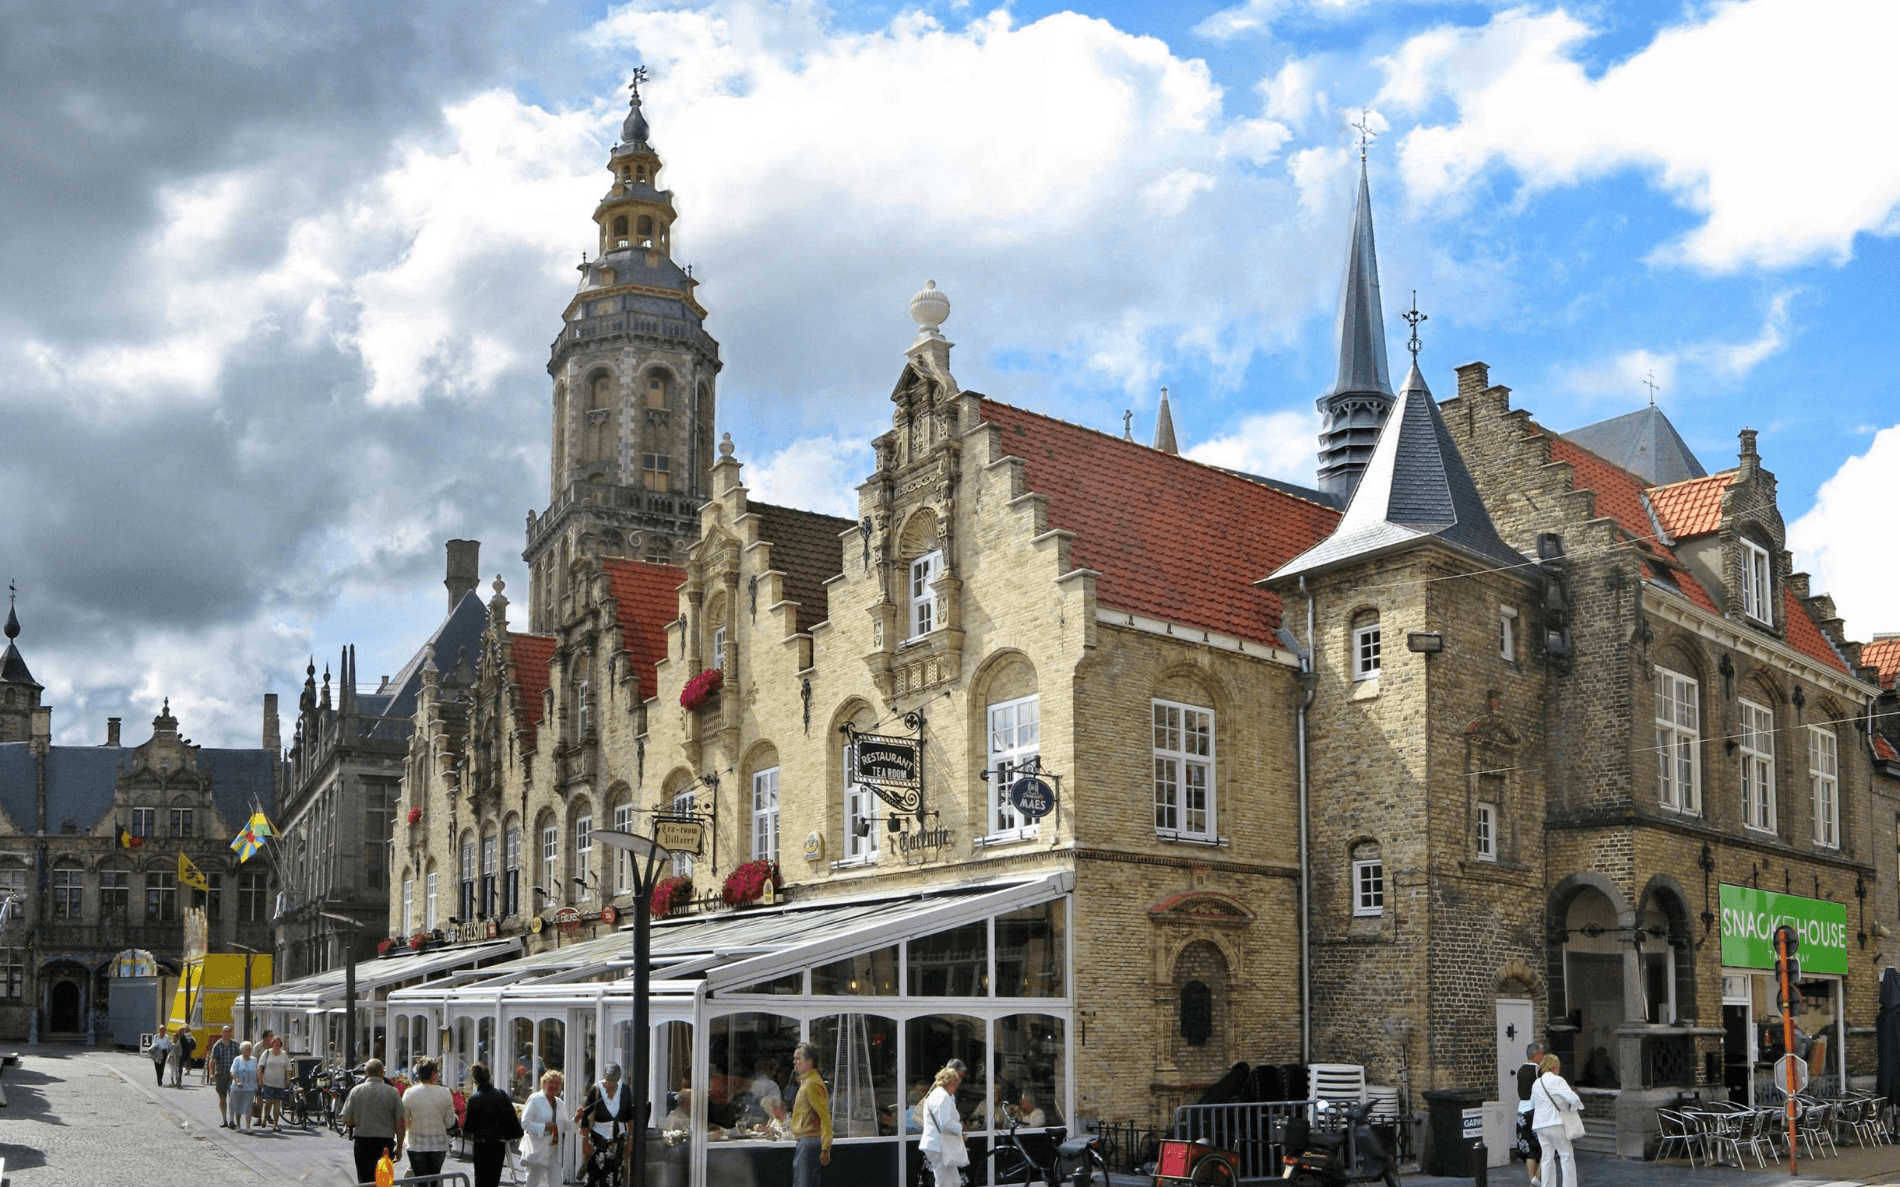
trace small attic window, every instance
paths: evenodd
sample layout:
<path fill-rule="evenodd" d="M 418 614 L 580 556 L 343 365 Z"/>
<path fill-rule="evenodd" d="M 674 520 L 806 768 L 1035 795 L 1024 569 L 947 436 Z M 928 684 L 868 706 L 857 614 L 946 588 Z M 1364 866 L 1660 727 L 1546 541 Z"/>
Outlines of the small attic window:
<path fill-rule="evenodd" d="M 1772 593 L 1772 569 L 1768 551 L 1750 541 L 1744 539 L 1741 543 L 1741 575 L 1743 610 L 1749 617 L 1771 626 L 1774 620 Z"/>

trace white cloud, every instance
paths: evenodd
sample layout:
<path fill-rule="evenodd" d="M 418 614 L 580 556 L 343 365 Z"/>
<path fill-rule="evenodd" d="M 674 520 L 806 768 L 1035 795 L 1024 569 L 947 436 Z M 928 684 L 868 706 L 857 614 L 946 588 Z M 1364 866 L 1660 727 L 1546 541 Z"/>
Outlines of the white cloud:
<path fill-rule="evenodd" d="M 1585 396 L 1630 399 L 1649 394 L 1647 381 L 1653 381 L 1665 398 L 1699 394 L 1712 390 L 1708 380 L 1730 381 L 1743 378 L 1758 365 L 1786 348 L 1790 333 L 1789 305 L 1795 293 L 1785 290 L 1770 300 L 1761 328 L 1753 338 L 1739 343 L 1711 340 L 1683 344 L 1665 352 L 1640 349 L 1623 353 L 1607 363 L 1580 368 L 1559 377 L 1564 388 Z M 1692 374 L 1684 377 L 1685 365 Z"/>
<path fill-rule="evenodd" d="M 1739 343 L 1707 343 L 1688 350 L 1684 353 L 1700 362 L 1716 375 L 1731 378 L 1740 378 L 1762 362 L 1780 352 L 1786 346 L 1789 333 L 1789 303 L 1794 293 L 1785 291 L 1772 298 L 1761 329 L 1754 339 Z"/>
<path fill-rule="evenodd" d="M 1303 9 L 1323 15 L 1340 15 L 1365 6 L 1371 0 L 1243 0 L 1238 4 L 1215 12 L 1195 26 L 1194 33 L 1215 40 L 1224 41 L 1246 36 L 1268 34 L 1273 22 L 1290 11 Z"/>
<path fill-rule="evenodd" d="M 1900 425 L 1880 430 L 1865 453 L 1849 458 L 1821 488 L 1813 508 L 1788 526 L 1787 543 L 1795 555 L 1796 567 L 1813 573 L 1812 590 L 1832 595 L 1850 638 L 1870 639 L 1874 634 L 1900 630 L 1900 611 L 1895 608 L 1892 591 L 1900 585 L 1900 552 L 1883 545 L 1890 532 L 1892 475 L 1900 471 Z"/>
<path fill-rule="evenodd" d="M 1317 413 L 1283 411 L 1246 417 L 1232 433 L 1205 441 L 1186 450 L 1186 456 L 1209 464 L 1311 486 L 1317 463 L 1316 442 L 1321 425 Z"/>
<path fill-rule="evenodd" d="M 1562 384 L 1572 391 L 1584 396 L 1620 398 L 1627 400 L 1646 397 L 1648 390 L 1645 380 L 1653 380 L 1660 390 L 1675 394 L 1678 355 L 1668 352 L 1660 353 L 1639 349 L 1622 354 L 1607 362 L 1578 369 L 1562 377 Z"/>
<path fill-rule="evenodd" d="M 1696 9 L 1697 21 L 1665 29 L 1643 51 L 1592 78 L 1577 55 L 1594 30 L 1569 12 L 1512 9 L 1477 29 L 1439 28 L 1412 38 L 1383 62 L 1389 76 L 1378 100 L 1428 117 L 1445 100 L 1456 118 L 1413 128 L 1401 142 L 1401 170 L 1420 198 L 1451 202 L 1496 159 L 1510 165 L 1532 191 L 1573 184 L 1631 168 L 1646 171 L 1679 205 L 1705 216 L 1700 226 L 1658 252 L 1658 259 L 1720 272 L 1747 266 L 1786 267 L 1814 259 L 1845 260 L 1858 233 L 1891 235 L 1900 229 L 1900 156 L 1877 150 L 1866 114 L 1886 110 L 1891 47 L 1900 41 L 1900 7 L 1878 0 L 1819 5 L 1800 0 L 1755 0 Z"/>
<path fill-rule="evenodd" d="M 867 440 L 845 440 L 833 436 L 797 439 L 745 476 L 748 496 L 761 502 L 804 509 L 856 519 L 858 510 L 857 486 L 872 474 L 875 458 Z"/>

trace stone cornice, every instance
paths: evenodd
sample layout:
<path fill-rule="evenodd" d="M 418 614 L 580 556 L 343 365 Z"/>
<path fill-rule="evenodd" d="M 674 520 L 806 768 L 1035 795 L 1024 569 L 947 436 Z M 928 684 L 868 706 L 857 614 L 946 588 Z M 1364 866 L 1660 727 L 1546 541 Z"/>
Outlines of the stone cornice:
<path fill-rule="evenodd" d="M 1878 688 L 1846 675 L 1811 658 L 1776 640 L 1741 629 L 1729 620 L 1704 610 L 1659 589 L 1649 582 L 1644 582 L 1644 607 L 1646 611 L 1711 641 L 1761 661 L 1770 662 L 1791 670 L 1818 686 L 1861 704 L 1878 696 Z"/>
<path fill-rule="evenodd" d="M 1300 663 L 1296 656 L 1279 648 L 1196 627 L 1184 625 L 1112 608 L 1097 608 L 1097 620 L 1100 624 L 1169 637 L 1185 643 L 1204 645 L 1222 651 L 1275 662 L 1296 669 Z"/>

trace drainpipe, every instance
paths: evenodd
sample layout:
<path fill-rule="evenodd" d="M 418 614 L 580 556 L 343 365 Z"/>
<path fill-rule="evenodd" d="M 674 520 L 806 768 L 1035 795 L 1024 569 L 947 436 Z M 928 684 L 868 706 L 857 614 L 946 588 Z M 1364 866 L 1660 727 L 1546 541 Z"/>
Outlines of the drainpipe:
<path fill-rule="evenodd" d="M 1313 662 L 1315 627 L 1315 600 L 1302 575 L 1299 584 L 1300 591 L 1306 596 L 1307 620 L 1306 648 L 1301 658 L 1300 686 L 1301 694 L 1297 716 L 1300 900 L 1299 909 L 1301 1024 L 1301 1059 L 1304 1064 L 1311 1064 L 1310 890 L 1309 789 L 1307 715 L 1314 696 L 1317 678 Z"/>

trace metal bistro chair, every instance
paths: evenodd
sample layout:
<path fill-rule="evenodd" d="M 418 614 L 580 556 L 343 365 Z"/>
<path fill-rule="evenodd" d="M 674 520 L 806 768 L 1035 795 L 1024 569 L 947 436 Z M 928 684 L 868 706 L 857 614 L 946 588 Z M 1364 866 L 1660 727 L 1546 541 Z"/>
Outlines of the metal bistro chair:
<path fill-rule="evenodd" d="M 1706 1156 L 1711 1164 L 1731 1163 L 1739 1169 L 1742 1165 L 1740 1138 L 1745 1114 L 1722 1109 L 1718 1110 L 1700 1110 L 1688 1113 L 1688 1118 L 1698 1126 Z"/>
<path fill-rule="evenodd" d="M 1655 1155 L 1658 1161 L 1668 1158 L 1672 1147 L 1680 1151 L 1680 1156 L 1688 1159 L 1691 1169 L 1695 1167 L 1695 1156 L 1701 1137 L 1697 1127 L 1687 1115 L 1676 1110 L 1658 1109 L 1659 1128 L 1663 1138 Z"/>
<path fill-rule="evenodd" d="M 1757 1159 L 1759 1169 L 1764 1169 L 1775 1156 L 1775 1149 L 1769 1128 L 1775 1116 L 1761 1110 L 1745 1109 L 1740 1115 L 1740 1128 L 1735 1141 L 1738 1157 L 1742 1149 L 1750 1150 Z"/>
<path fill-rule="evenodd" d="M 1821 1102 L 1798 1100 L 1800 1114 L 1797 1124 L 1797 1136 L 1808 1151 L 1807 1157 L 1838 1156 L 1838 1149 L 1833 1140 L 1831 1130 L 1835 1106 Z M 1815 1153 L 1824 1145 L 1826 1149 L 1825 1155 Z"/>

